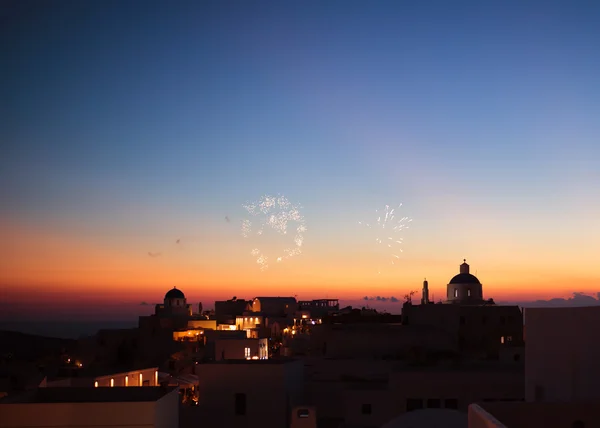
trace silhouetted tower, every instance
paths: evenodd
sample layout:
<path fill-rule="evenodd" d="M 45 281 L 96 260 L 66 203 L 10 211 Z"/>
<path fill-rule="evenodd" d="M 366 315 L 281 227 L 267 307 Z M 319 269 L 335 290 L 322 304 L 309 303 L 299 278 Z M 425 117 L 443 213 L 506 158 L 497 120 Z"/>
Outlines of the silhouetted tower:
<path fill-rule="evenodd" d="M 426 279 L 423 281 L 423 285 L 421 303 L 422 305 L 426 305 L 429 304 L 429 297 L 428 282 Z"/>

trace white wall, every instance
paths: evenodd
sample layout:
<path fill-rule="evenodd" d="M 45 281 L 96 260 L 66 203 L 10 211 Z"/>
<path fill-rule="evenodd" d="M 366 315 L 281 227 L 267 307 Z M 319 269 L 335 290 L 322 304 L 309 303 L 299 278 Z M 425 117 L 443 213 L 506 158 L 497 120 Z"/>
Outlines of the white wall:
<path fill-rule="evenodd" d="M 600 330 L 596 326 L 600 326 L 600 307 L 559 308 L 525 308 L 527 328 L 527 340 L 525 351 L 526 380 L 525 384 L 527 401 L 575 401 L 600 400 Z M 538 396 L 536 400 L 536 388 Z"/>
<path fill-rule="evenodd" d="M 84 427 L 88 426 L 101 427 L 121 427 L 126 426 L 155 427 L 155 402 L 139 403 L 123 403 L 25 403 L 0 405 L 0 427 L 34 427 L 38 428 L 53 427 Z M 169 426 L 177 427 L 177 424 Z"/>
<path fill-rule="evenodd" d="M 199 407 L 192 411 L 193 424 L 215 428 L 239 428 L 244 427 L 279 428 L 288 427 L 292 406 L 296 397 L 302 397 L 302 381 L 294 383 L 293 379 L 302 380 L 303 367 L 302 362 L 274 363 L 268 361 L 243 361 L 231 363 L 198 364 L 196 373 L 201 380 L 199 387 Z M 246 394 L 246 415 L 235 415 L 235 393 Z"/>

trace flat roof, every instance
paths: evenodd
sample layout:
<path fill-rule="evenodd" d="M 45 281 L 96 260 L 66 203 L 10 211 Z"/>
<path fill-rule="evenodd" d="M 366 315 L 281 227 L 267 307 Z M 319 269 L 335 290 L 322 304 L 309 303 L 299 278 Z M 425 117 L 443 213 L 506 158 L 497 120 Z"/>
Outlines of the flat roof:
<path fill-rule="evenodd" d="M 24 393 L 6 397 L 2 400 L 0 400 L 0 404 L 53 403 L 98 403 L 131 402 L 151 402 L 156 401 L 171 392 L 174 388 L 152 387 L 53 387 L 51 388 L 38 388 Z"/>
<path fill-rule="evenodd" d="M 252 365 L 277 365 L 295 362 L 300 360 L 294 359 L 283 359 L 280 358 L 276 359 L 257 360 L 235 359 L 228 359 L 203 363 L 202 365 L 227 364 L 232 364 L 245 365 L 243 364 Z"/>

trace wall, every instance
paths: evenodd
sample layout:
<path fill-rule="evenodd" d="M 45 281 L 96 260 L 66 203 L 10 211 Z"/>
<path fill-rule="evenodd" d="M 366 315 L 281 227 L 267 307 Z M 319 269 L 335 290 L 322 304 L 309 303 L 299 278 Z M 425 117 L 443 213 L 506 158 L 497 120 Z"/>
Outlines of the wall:
<path fill-rule="evenodd" d="M 412 349 L 418 347 L 434 350 L 457 351 L 457 341 L 447 333 L 427 326 L 406 326 L 381 323 L 383 324 L 350 324 L 336 325 L 324 324 L 312 326 L 311 347 L 316 355 L 323 355 L 330 358 L 374 358 L 404 355 Z"/>
<path fill-rule="evenodd" d="M 469 404 L 486 399 L 523 399 L 523 371 L 510 369 L 500 370 L 496 368 L 464 370 L 449 367 L 445 368 L 420 369 L 415 367 L 400 371 L 392 371 L 389 376 L 389 382 L 376 382 L 373 376 L 370 381 L 347 382 L 341 393 L 343 410 L 343 415 L 331 410 L 340 411 L 336 396 L 331 388 L 340 387 L 341 382 L 330 382 L 330 390 L 327 391 L 327 383 L 323 382 L 319 391 L 325 390 L 329 393 L 329 398 L 325 395 L 317 405 L 319 416 L 343 417 L 346 424 L 353 426 L 379 426 L 409 411 L 409 400 L 417 402 L 424 408 L 446 408 L 453 409 L 455 403 L 457 411 L 466 412 Z M 364 405 L 370 405 L 371 413 L 367 414 L 362 411 Z"/>
<path fill-rule="evenodd" d="M 575 421 L 579 421 L 583 422 L 585 427 L 600 427 L 600 408 L 597 402 L 583 403 L 534 403 L 522 402 L 520 403 L 483 403 L 479 404 L 484 410 L 506 426 L 510 428 L 527 428 L 532 427 L 555 428 L 571 428 Z M 472 427 L 470 423 L 469 428 L 486 428 L 490 425 L 475 425 Z"/>
<path fill-rule="evenodd" d="M 600 400 L 600 333 L 600 329 L 593 327 L 600 325 L 600 307 L 579 307 L 575 308 L 527 308 L 525 312 L 527 323 L 527 344 L 525 350 L 526 380 L 525 384 L 527 401 L 538 401 Z"/>
<path fill-rule="evenodd" d="M 224 359 L 246 359 L 245 348 L 250 348 L 250 357 L 259 357 L 262 355 L 260 346 L 261 342 L 264 346 L 266 344 L 266 340 L 262 339 L 218 339 L 214 341 L 215 360 L 218 361 Z"/>
<path fill-rule="evenodd" d="M 239 330 L 255 329 L 263 325 L 263 316 L 247 315 L 241 316 L 236 316 L 236 328 Z"/>
<path fill-rule="evenodd" d="M 494 416 L 489 413 L 483 408 L 476 404 L 471 404 L 468 409 L 468 428 L 506 428 L 504 424 L 497 420 Z"/>
<path fill-rule="evenodd" d="M 243 427 L 280 428 L 289 426 L 291 407 L 294 403 L 289 397 L 302 396 L 302 382 L 292 383 L 291 379 L 302 379 L 303 366 L 301 362 L 295 361 L 283 363 L 267 361 L 243 361 L 231 363 L 198 364 L 196 373 L 201 380 L 199 387 L 199 406 L 194 410 L 190 410 L 192 424 L 195 420 L 197 426 L 205 426 L 213 428 L 239 428 Z M 235 393 L 246 394 L 246 415 L 235 415 Z M 291 374 L 286 375 L 286 371 L 297 372 L 296 376 Z"/>
<path fill-rule="evenodd" d="M 407 399 L 458 399 L 458 410 L 466 411 L 470 403 L 491 400 L 524 400 L 524 379 L 522 367 L 501 366 L 490 363 L 489 367 L 465 368 L 456 367 L 423 369 L 413 368 L 392 373 L 390 377 L 390 386 L 397 398 L 400 408 L 406 409 Z"/>
<path fill-rule="evenodd" d="M 144 381 L 149 381 L 149 385 L 145 386 L 158 386 L 156 380 L 156 375 L 158 368 L 150 368 L 146 369 L 122 373 L 118 373 L 97 377 L 93 380 L 98 382 L 98 387 L 111 387 L 110 380 L 114 378 L 114 387 L 132 386 L 144 386 Z M 140 385 L 140 373 L 142 376 L 142 381 Z M 126 386 L 126 377 L 128 378 Z"/>
<path fill-rule="evenodd" d="M 139 403 L 132 403 L 121 402 L 115 403 L 25 403 L 0 405 L 0 428 L 7 427 L 13 428 L 18 427 L 34 427 L 38 428 L 53 427 L 83 427 L 87 426 L 102 427 L 121 427 L 126 426 L 151 427 L 155 426 L 155 402 Z M 166 427 L 177 427 L 177 425 L 162 425 Z"/>
<path fill-rule="evenodd" d="M 175 389 L 157 401 L 154 409 L 155 415 L 155 428 L 179 428 L 179 417 L 180 399 L 178 389 Z"/>
<path fill-rule="evenodd" d="M 217 328 L 217 321 L 215 320 L 188 320 L 187 325 L 189 329 L 207 329 L 216 330 Z"/>

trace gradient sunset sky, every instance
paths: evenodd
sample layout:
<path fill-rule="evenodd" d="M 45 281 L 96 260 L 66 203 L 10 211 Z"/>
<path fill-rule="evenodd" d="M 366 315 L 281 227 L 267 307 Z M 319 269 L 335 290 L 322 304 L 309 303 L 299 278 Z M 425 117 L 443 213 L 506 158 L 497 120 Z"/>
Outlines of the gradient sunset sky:
<path fill-rule="evenodd" d="M 160 302 L 168 288 L 180 287 L 191 301 L 210 306 L 215 299 L 269 295 L 297 295 L 301 299 L 330 297 L 356 302 L 364 296 L 401 296 L 420 287 L 426 276 L 437 301 L 465 257 L 484 285 L 484 295 L 499 300 L 524 300 L 600 292 L 600 1 L 551 1 L 221 1 L 3 1 L 0 14 L 1 63 L 0 178 L 0 290 L 5 308 L 28 308 L 47 317 L 77 305 L 81 313 L 98 313 L 118 305 Z M 241 206 L 266 194 L 281 195 L 301 205 L 307 228 L 302 255 L 261 270 L 250 253 L 255 244 L 240 236 L 241 221 L 248 216 Z M 389 250 L 376 245 L 374 231 L 357 223 L 376 221 L 376 210 L 400 205 L 399 214 L 413 219 L 403 236 L 402 252 L 394 265 L 389 264 Z M 273 256 L 284 242 L 267 236 L 258 244 Z"/>

